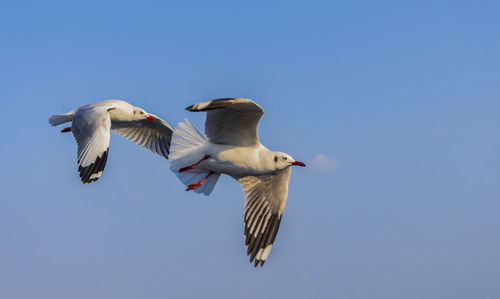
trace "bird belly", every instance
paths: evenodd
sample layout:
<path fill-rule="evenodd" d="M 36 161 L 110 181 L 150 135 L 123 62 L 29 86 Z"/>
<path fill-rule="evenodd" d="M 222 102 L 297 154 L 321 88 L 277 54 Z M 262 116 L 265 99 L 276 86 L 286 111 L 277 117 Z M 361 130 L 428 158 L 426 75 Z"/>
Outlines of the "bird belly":
<path fill-rule="evenodd" d="M 258 161 L 258 148 L 232 146 L 226 145 L 209 144 L 206 149 L 206 152 L 209 158 L 199 165 L 209 171 L 226 174 L 234 177 L 239 178 L 251 175 L 261 175 L 270 172 L 260 168 Z"/>

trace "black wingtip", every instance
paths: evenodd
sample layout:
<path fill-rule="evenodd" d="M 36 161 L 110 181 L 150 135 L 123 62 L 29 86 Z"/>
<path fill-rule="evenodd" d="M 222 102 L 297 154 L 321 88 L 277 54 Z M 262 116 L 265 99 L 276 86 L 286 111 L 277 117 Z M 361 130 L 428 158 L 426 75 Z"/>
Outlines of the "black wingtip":
<path fill-rule="evenodd" d="M 107 160 L 109 148 L 106 149 L 106 150 L 101 156 L 97 157 L 96 161 L 93 163 L 89 165 L 84 167 L 80 166 L 78 167 L 78 171 L 80 175 L 80 178 L 83 184 L 88 184 L 94 182 L 98 180 L 100 176 L 98 177 L 90 178 L 94 174 L 98 174 L 98 173 L 103 171 L 105 167 Z M 78 163 L 80 162 L 79 160 Z"/>
<path fill-rule="evenodd" d="M 250 263 L 254 263 L 254 267 L 257 267 L 259 263 L 262 268 L 267 259 L 266 255 L 266 260 L 262 260 L 262 256 L 257 257 L 257 253 L 261 250 L 265 250 L 268 246 L 272 246 L 274 242 L 280 225 L 281 219 L 281 215 L 277 214 L 272 214 L 268 221 L 266 226 L 263 232 L 259 232 L 256 237 L 250 233 L 247 222 L 245 225 L 245 243 L 248 247 L 247 248 L 247 253 L 250 257 Z M 255 221 L 259 222 L 261 216 Z"/>
<path fill-rule="evenodd" d="M 255 259 L 254 264 L 254 268 L 263 267 L 263 266 L 266 261 L 267 260 L 259 260 Z"/>

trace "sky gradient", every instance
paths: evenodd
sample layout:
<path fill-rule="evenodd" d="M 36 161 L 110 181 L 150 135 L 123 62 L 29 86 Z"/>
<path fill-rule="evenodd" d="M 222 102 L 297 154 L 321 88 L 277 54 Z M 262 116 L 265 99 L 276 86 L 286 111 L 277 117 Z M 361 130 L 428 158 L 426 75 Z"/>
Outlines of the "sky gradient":
<path fill-rule="evenodd" d="M 458 298 L 500 298 L 500 133 L 500 5 L 498 1 L 254 1 L 250 3 L 218 1 L 87 1 L 73 4 L 66 1 L 12 1 L 0 4 L 0 96 L 3 107 L 0 185 L 0 298 Z M 254 99 L 266 110 L 259 126 L 260 141 L 270 149 L 286 152 L 309 167 L 293 169 L 286 209 L 272 252 L 262 270 L 249 265 L 243 235 L 243 193 L 238 182 L 222 176 L 210 197 L 188 192 L 169 169 L 169 162 L 112 132 L 108 162 L 100 180 L 87 186 L 79 183 L 74 137 L 48 125 L 50 115 L 66 112 L 85 104 L 111 98 L 123 99 L 165 119 L 173 126 L 187 117 L 202 129 L 205 114 L 184 112 L 185 106 L 219 97 L 241 97 Z"/>

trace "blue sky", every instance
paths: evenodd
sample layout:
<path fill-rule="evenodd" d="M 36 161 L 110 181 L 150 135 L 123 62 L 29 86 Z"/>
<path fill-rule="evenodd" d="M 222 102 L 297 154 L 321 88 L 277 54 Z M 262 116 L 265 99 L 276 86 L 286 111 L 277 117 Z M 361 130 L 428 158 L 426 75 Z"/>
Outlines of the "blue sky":
<path fill-rule="evenodd" d="M 3 106 L 0 187 L 0 298 L 256 298 L 498 298 L 500 294 L 500 216 L 500 155 L 500 4 L 496 1 L 232 1 L 183 1 L 101 2 L 11 1 L 0 4 L 0 96 Z M 259 128 L 261 141 L 271 149 L 283 151 L 308 164 L 308 168 L 293 169 L 287 206 L 274 247 L 264 269 L 254 269 L 247 261 L 243 237 L 243 192 L 236 181 L 223 176 L 209 198 L 187 192 L 168 168 L 169 162 L 112 133 L 108 165 L 99 182 L 82 186 L 76 170 L 76 144 L 71 136 L 47 125 L 50 114 L 63 113 L 87 103 L 112 98 L 124 99 L 156 114 L 173 125 L 187 117 L 202 128 L 205 115 L 183 111 L 190 104 L 217 97 L 244 97 L 256 100 L 266 111 Z"/>

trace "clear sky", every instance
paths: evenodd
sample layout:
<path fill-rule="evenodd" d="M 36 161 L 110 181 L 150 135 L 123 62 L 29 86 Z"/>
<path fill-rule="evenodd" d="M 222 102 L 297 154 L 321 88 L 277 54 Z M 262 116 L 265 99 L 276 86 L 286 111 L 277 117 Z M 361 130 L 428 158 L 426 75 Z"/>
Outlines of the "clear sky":
<path fill-rule="evenodd" d="M 0 298 L 460 298 L 500 298 L 500 54 L 500 5 L 498 1 L 148 1 L 5 1 L 0 4 L 0 96 L 2 107 L 0 230 Z M 112 133 L 108 164 L 99 182 L 82 186 L 76 170 L 76 145 L 72 136 L 48 125 L 48 117 L 92 102 L 112 98 L 124 99 L 164 118 L 173 125 L 187 117 L 202 128 L 205 115 L 183 111 L 189 104 L 220 97 L 244 97 L 256 100 L 266 110 L 259 127 L 260 139 L 267 147 L 289 153 L 309 167 L 293 169 L 287 206 L 277 239 L 266 266 L 255 270 L 248 262 L 243 239 L 243 193 L 237 181 L 223 176 L 209 198 L 187 191 L 169 169 L 169 162 Z"/>

